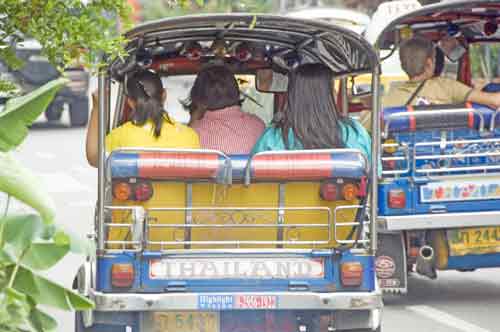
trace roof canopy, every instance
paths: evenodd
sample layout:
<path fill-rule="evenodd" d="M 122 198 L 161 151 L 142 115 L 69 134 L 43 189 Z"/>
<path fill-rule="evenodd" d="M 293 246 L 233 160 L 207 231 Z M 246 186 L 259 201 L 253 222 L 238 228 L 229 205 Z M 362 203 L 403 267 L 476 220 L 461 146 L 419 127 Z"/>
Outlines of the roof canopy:
<path fill-rule="evenodd" d="M 459 31 L 470 42 L 500 40 L 500 29 L 496 30 L 497 23 L 500 17 L 500 2 L 497 0 L 462 0 L 460 1 L 448 1 L 432 5 L 422 7 L 398 18 L 391 22 L 382 32 L 379 36 L 377 42 L 378 47 L 382 49 L 389 49 L 399 42 L 401 35 L 410 29 L 415 33 L 425 34 L 428 38 L 436 40 L 441 38 L 446 35 L 452 35 Z"/>
<path fill-rule="evenodd" d="M 295 54 L 299 63 L 310 62 L 321 62 L 330 67 L 336 75 L 347 75 L 371 72 L 378 63 L 377 54 L 367 41 L 353 32 L 338 26 L 315 21 L 281 16 L 242 14 L 208 15 L 186 16 L 155 21 L 143 24 L 126 33 L 125 36 L 129 41 L 125 49 L 129 52 L 129 61 L 144 49 L 151 49 L 156 47 L 179 48 L 179 44 L 183 44 L 191 42 L 208 43 L 219 40 L 224 42 L 229 47 L 243 43 L 260 46 L 267 61 L 276 61 L 276 56 Z M 124 65 L 118 59 L 112 63 L 111 68 Z"/>

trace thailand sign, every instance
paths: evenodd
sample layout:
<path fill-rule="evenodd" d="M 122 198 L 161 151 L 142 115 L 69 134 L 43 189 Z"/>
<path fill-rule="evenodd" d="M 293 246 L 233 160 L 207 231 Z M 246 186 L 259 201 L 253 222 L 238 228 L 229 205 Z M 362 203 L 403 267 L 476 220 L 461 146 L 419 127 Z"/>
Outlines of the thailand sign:
<path fill-rule="evenodd" d="M 253 279 L 319 279 L 324 278 L 324 259 L 291 257 L 289 258 L 277 258 L 264 257 L 260 258 L 203 258 L 159 259 L 150 261 L 150 279 L 236 279 L 240 278 Z"/>

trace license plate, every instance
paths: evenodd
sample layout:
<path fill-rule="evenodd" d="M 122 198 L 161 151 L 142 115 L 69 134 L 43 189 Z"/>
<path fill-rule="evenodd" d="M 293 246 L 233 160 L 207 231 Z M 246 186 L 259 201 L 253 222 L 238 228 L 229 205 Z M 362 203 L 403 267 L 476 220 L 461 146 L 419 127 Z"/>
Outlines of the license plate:
<path fill-rule="evenodd" d="M 468 228 L 451 230 L 447 231 L 449 247 L 450 247 L 450 256 L 461 256 L 469 254 L 479 254 L 496 253 L 500 252 L 500 226 L 494 227 Z"/>
<path fill-rule="evenodd" d="M 153 315 L 154 332 L 219 332 L 219 312 L 155 312 Z"/>

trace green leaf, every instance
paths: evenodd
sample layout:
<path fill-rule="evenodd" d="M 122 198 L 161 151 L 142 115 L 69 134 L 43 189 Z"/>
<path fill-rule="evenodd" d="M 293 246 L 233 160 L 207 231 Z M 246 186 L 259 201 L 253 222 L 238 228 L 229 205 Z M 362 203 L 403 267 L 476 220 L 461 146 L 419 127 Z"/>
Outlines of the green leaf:
<path fill-rule="evenodd" d="M 39 216 L 34 214 L 28 215 L 9 216 L 2 219 L 4 240 L 5 242 L 11 244 L 16 249 L 17 255 L 26 250 L 32 243 L 35 238 L 39 235 L 42 228 L 42 222 Z"/>
<path fill-rule="evenodd" d="M 19 267 L 19 269 L 15 279 L 13 287 L 17 290 L 23 293 L 28 294 L 39 304 L 47 305 L 56 308 L 64 310 L 84 310 L 93 309 L 94 305 L 90 300 L 80 295 L 72 290 L 66 288 L 44 277 L 38 275 L 24 265 Z"/>
<path fill-rule="evenodd" d="M 3 111 L 0 114 L 0 151 L 9 151 L 16 147 L 23 142 L 28 133 L 28 127 L 43 113 L 57 93 L 68 81 L 66 78 L 60 78 L 49 82 L 37 89 L 25 95 L 8 100 Z"/>
<path fill-rule="evenodd" d="M 49 242 L 42 243 L 35 242 L 31 246 L 28 251 L 23 258 L 21 262 L 25 265 L 35 270 L 45 270 L 50 268 L 56 264 L 68 253 L 70 248 L 69 244 L 61 245 L 54 243 Z"/>
<path fill-rule="evenodd" d="M 54 318 L 42 311 L 37 308 L 32 308 L 29 318 L 31 324 L 34 329 L 38 332 L 47 332 L 56 331 L 57 327 L 57 322 Z"/>
<path fill-rule="evenodd" d="M 9 153 L 0 152 L 0 191 L 8 194 L 32 207 L 39 212 L 45 223 L 51 223 L 55 216 L 55 205 L 51 198 L 43 188 L 39 181 L 39 179 L 35 176 L 29 170 L 24 167 Z M 2 129 L 0 127 L 0 134 Z"/>

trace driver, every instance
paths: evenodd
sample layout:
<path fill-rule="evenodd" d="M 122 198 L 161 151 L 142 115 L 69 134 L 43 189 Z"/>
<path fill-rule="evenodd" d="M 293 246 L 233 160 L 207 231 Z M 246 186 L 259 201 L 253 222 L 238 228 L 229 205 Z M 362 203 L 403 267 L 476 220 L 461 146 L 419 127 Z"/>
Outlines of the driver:
<path fill-rule="evenodd" d="M 417 36 L 403 42 L 400 46 L 399 53 L 402 67 L 409 77 L 409 81 L 400 84 L 392 87 L 384 97 L 383 102 L 383 107 L 393 107 L 405 105 L 459 104 L 467 102 L 473 102 L 487 105 L 494 108 L 500 107 L 500 93 L 489 93 L 476 89 L 470 87 L 462 83 L 452 79 L 441 77 L 435 75 L 435 67 L 436 49 L 431 41 L 420 36 Z"/>

